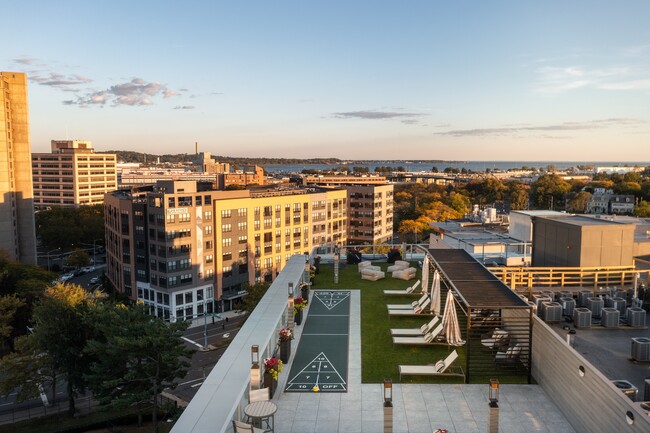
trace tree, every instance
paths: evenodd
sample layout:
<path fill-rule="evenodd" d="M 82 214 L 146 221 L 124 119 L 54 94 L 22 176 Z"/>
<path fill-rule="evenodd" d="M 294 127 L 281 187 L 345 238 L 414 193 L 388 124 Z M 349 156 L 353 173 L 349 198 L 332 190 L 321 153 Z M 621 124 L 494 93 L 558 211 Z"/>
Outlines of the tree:
<path fill-rule="evenodd" d="M 87 266 L 90 260 L 89 254 L 84 250 L 80 249 L 76 249 L 68 256 L 67 261 L 68 266 L 71 266 L 77 268 Z"/>
<path fill-rule="evenodd" d="M 592 194 L 586 191 L 582 191 L 572 196 L 567 203 L 567 210 L 571 212 L 578 213 L 584 213 L 588 203 L 591 198 Z"/>
<path fill-rule="evenodd" d="M 92 313 L 96 337 L 90 340 L 85 351 L 93 359 L 86 377 L 96 399 L 102 404 L 118 408 L 123 408 L 135 405 L 141 407 L 143 403 L 153 402 L 152 417 L 155 433 L 157 430 L 158 395 L 163 388 L 176 386 L 175 380 L 184 377 L 190 364 L 188 360 L 193 352 L 186 348 L 181 338 L 189 322 L 180 321 L 168 324 L 148 314 L 148 309 L 143 305 L 135 305 L 127 307 L 122 304 L 99 304 Z"/>
<path fill-rule="evenodd" d="M 414 243 L 418 243 L 418 232 L 421 233 L 425 232 L 429 228 L 428 224 L 429 220 L 425 217 L 421 217 L 416 220 L 405 220 L 400 223 L 398 230 L 398 232 L 403 234 L 412 233 L 414 234 Z"/>
<path fill-rule="evenodd" d="M 0 337 L 4 343 L 8 339 L 9 339 L 13 332 L 13 325 L 14 317 L 18 309 L 26 304 L 14 294 L 11 295 L 0 296 Z"/>
<path fill-rule="evenodd" d="M 247 295 L 242 298 L 240 303 L 237 306 L 238 309 L 251 313 L 256 306 L 264 295 L 269 287 L 269 283 L 258 283 L 251 285 L 247 281 L 242 284 L 242 290 L 248 291 Z"/>
<path fill-rule="evenodd" d="M 85 377 L 91 360 L 84 350 L 92 328 L 87 325 L 85 318 L 88 313 L 89 306 L 94 302 L 88 292 L 80 286 L 58 283 L 54 286 L 46 289 L 45 295 L 34 309 L 34 330 L 33 334 L 37 350 L 48 354 L 52 361 L 53 368 L 65 376 L 67 383 L 67 391 L 69 404 L 68 413 L 71 417 L 75 412 L 75 393 L 85 391 L 87 384 Z"/>
<path fill-rule="evenodd" d="M 546 174 L 541 176 L 532 184 L 531 191 L 531 199 L 536 206 L 541 209 L 552 209 L 564 207 L 565 196 L 571 189 L 571 185 L 556 174 Z"/>
<path fill-rule="evenodd" d="M 73 245 L 92 244 L 94 239 L 104 240 L 104 223 L 103 204 L 88 206 L 81 206 L 77 208 L 66 208 L 56 207 L 49 210 L 41 211 L 36 214 L 36 234 L 41 240 L 43 248 L 48 250 L 60 247 L 64 251 L 69 251 Z"/>
<path fill-rule="evenodd" d="M 643 200 L 634 208 L 634 215 L 639 217 L 646 218 L 650 217 L 650 202 Z"/>

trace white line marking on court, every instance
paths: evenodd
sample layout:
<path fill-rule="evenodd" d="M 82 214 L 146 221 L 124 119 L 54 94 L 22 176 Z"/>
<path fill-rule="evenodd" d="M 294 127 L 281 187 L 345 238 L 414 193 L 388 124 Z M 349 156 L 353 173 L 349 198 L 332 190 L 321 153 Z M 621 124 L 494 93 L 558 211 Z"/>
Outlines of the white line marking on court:
<path fill-rule="evenodd" d="M 203 382 L 198 383 L 190 386 L 193 388 L 199 386 L 203 384 Z"/>

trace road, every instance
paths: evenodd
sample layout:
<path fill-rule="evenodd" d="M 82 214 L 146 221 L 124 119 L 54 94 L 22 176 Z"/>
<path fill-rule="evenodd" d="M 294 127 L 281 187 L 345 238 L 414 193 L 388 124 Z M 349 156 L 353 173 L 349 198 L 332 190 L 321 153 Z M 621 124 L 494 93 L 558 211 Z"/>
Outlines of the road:
<path fill-rule="evenodd" d="M 186 402 L 189 402 L 212 369 L 225 351 L 227 346 L 207 351 L 199 350 L 203 347 L 205 339 L 204 327 L 200 319 L 194 322 L 195 326 L 188 329 L 184 334 L 186 347 L 197 350 L 192 358 L 190 367 L 187 374 L 183 379 L 179 380 L 176 388 L 167 392 Z M 217 347 L 230 342 L 239 330 L 243 321 L 243 317 L 229 317 L 229 322 L 216 320 L 213 325 L 211 318 L 208 318 L 207 325 L 208 344 Z"/>

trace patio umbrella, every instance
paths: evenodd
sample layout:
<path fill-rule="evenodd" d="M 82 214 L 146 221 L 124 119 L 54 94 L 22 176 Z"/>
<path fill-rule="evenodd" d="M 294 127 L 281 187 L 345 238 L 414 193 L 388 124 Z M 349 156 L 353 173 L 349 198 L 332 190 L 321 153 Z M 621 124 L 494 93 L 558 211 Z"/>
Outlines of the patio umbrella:
<path fill-rule="evenodd" d="M 443 330 L 448 346 L 449 345 L 459 346 L 465 343 L 462 339 L 455 306 L 455 301 L 454 296 L 451 290 L 449 290 L 446 301 L 442 320 Z"/>
<path fill-rule="evenodd" d="M 432 299 L 431 304 L 430 311 L 435 314 L 436 317 L 440 316 L 441 306 L 441 297 L 440 274 L 437 268 L 434 272 L 431 288 L 430 294 Z"/>
<path fill-rule="evenodd" d="M 426 253 L 423 260 L 422 269 L 422 277 L 421 275 L 422 281 L 422 285 L 423 289 L 429 288 L 428 283 L 429 263 L 428 256 Z"/>

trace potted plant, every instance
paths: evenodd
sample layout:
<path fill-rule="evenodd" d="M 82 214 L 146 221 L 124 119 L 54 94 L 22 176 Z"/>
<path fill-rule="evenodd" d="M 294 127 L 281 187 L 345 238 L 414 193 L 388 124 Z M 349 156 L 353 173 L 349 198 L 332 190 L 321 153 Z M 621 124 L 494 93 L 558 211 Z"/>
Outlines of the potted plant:
<path fill-rule="evenodd" d="M 294 338 L 293 333 L 290 329 L 286 328 L 282 328 L 279 332 L 280 357 L 280 359 L 283 363 L 287 363 L 289 359 L 291 352 L 291 340 Z"/>
<path fill-rule="evenodd" d="M 300 325 L 302 321 L 302 313 L 304 309 L 307 305 L 307 301 L 303 298 L 299 297 L 294 300 L 294 317 L 296 325 Z"/>
<path fill-rule="evenodd" d="M 309 300 L 309 283 L 301 283 L 300 286 L 301 296 L 304 300 L 308 302 Z"/>
<path fill-rule="evenodd" d="M 277 382 L 279 374 L 283 369 L 283 363 L 280 359 L 273 357 L 264 359 L 265 372 L 264 370 L 264 387 L 269 387 L 271 396 L 273 395 L 277 386 Z"/>

